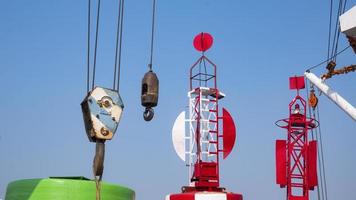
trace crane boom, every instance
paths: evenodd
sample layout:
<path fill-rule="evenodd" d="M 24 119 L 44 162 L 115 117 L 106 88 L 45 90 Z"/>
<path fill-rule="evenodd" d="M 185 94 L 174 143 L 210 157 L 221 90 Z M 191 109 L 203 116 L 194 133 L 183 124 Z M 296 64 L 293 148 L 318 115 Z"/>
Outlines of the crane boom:
<path fill-rule="evenodd" d="M 344 111 L 354 120 L 356 121 L 356 110 L 354 106 L 352 105 L 336 92 L 332 90 L 329 86 L 324 83 L 322 79 L 319 78 L 314 74 L 310 72 L 305 72 L 304 74 L 307 79 L 313 84 L 323 93 L 332 101 L 337 105 Z"/>

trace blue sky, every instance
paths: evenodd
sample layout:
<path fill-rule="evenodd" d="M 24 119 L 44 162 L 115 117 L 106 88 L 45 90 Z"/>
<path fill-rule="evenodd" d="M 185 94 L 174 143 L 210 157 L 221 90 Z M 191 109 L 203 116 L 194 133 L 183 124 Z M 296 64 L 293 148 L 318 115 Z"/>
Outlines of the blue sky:
<path fill-rule="evenodd" d="M 216 41 L 206 55 L 218 65 L 218 86 L 227 96 L 220 104 L 228 109 L 235 119 L 238 134 L 237 145 L 228 159 L 221 162 L 221 185 L 232 191 L 242 193 L 246 199 L 285 199 L 285 191 L 275 184 L 275 170 L 274 145 L 276 139 L 285 137 L 285 132 L 274 125 L 275 121 L 287 116 L 288 104 L 296 93 L 288 90 L 288 77 L 302 74 L 306 68 L 325 59 L 327 54 L 328 12 L 328 1 L 245 1 L 227 0 L 221 1 L 205 0 L 157 1 L 157 24 L 154 61 L 154 69 L 160 78 L 160 97 L 154 120 L 149 123 L 143 122 L 140 101 L 140 81 L 147 68 L 149 58 L 151 1 L 126 0 L 121 85 L 121 93 L 125 106 L 122 120 L 114 139 L 107 143 L 104 180 L 134 188 L 138 200 L 164 199 L 165 194 L 177 192 L 187 183 L 187 168 L 175 154 L 171 141 L 171 128 L 176 117 L 188 104 L 188 69 L 200 56 L 192 46 L 193 36 L 202 31 L 211 33 Z M 27 178 L 82 175 L 92 178 L 91 167 L 95 144 L 89 143 L 85 134 L 80 105 L 86 91 L 86 23 L 87 1 L 50 1 L 46 0 L 26 1 L 13 0 L 2 2 L 0 8 L 0 87 L 1 91 L 0 106 L 0 198 L 4 196 L 6 186 L 10 181 Z M 325 97 L 320 96 L 320 111 L 329 199 L 355 199 L 356 159 L 355 155 L 356 123 Z M 97 84 L 108 87 L 112 85 L 112 74 L 114 59 L 115 20 L 117 0 L 105 0 L 102 5 L 101 27 L 97 71 Z M 356 101 L 356 73 L 330 79 L 327 83 L 355 105 Z M 355 64 L 355 54 L 350 49 L 338 57 L 338 67 Z M 340 40 L 340 50 L 348 44 L 342 34 Z M 326 71 L 323 65 L 312 72 L 319 75 Z M 354 0 L 348 2 L 348 8 L 356 4 Z M 311 192 L 312 199 L 316 199 L 316 192 Z"/>

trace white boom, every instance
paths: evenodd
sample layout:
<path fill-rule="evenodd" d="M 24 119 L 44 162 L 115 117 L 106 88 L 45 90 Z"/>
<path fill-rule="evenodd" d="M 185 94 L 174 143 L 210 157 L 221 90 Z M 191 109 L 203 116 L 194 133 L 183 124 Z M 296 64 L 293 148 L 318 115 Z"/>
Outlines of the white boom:
<path fill-rule="evenodd" d="M 336 92 L 332 90 L 329 86 L 324 83 L 322 79 L 319 78 L 314 74 L 310 72 L 305 72 L 304 74 L 307 79 L 314 85 L 319 89 L 331 100 L 337 105 L 344 111 L 354 120 L 356 121 L 356 110 L 352 105 Z"/>

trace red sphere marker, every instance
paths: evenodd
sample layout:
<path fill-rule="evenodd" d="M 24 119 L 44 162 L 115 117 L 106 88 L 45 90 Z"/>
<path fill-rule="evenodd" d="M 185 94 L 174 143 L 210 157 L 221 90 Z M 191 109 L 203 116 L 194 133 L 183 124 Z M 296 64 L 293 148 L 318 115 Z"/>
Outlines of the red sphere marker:
<path fill-rule="evenodd" d="M 210 48 L 212 48 L 211 47 L 213 43 L 213 38 L 209 33 L 205 33 L 203 32 L 199 34 L 194 38 L 193 44 L 196 50 L 199 51 L 204 52 Z"/>

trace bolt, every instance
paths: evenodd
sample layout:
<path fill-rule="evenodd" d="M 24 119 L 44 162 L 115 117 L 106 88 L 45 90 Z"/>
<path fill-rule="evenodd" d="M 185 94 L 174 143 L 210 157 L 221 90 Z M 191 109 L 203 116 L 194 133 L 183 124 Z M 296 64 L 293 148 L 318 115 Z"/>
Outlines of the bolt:
<path fill-rule="evenodd" d="M 105 136 L 109 135 L 109 131 L 102 127 L 101 129 L 101 133 L 104 137 Z"/>

